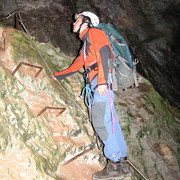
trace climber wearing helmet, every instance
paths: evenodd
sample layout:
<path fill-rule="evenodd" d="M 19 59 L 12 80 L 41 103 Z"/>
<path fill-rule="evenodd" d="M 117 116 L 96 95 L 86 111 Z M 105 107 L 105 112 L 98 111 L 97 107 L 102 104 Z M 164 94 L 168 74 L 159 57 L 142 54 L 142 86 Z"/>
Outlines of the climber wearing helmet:
<path fill-rule="evenodd" d="M 96 133 L 102 141 L 104 145 L 104 154 L 108 160 L 106 167 L 101 171 L 93 174 L 93 180 L 99 179 L 122 178 L 130 174 L 129 164 L 127 163 L 126 150 L 127 149 L 121 129 L 117 118 L 115 109 L 114 104 L 114 95 L 113 91 L 107 88 L 107 84 L 111 83 L 111 71 L 108 66 L 108 60 L 113 58 L 112 50 L 108 39 L 103 31 L 99 29 L 94 27 L 98 26 L 99 22 L 99 18 L 93 13 L 88 11 L 83 12 L 75 15 L 75 20 L 76 20 L 73 24 L 73 32 L 78 33 L 80 38 L 84 43 L 80 54 L 68 68 L 62 71 L 54 73 L 52 76 L 54 80 L 59 80 L 63 79 L 68 76 L 73 74 L 79 70 L 84 66 L 86 74 L 86 83 L 90 85 L 91 90 L 93 93 L 93 98 L 90 105 L 91 110 L 92 124 Z M 113 123 L 113 129 L 112 126 L 112 112 L 113 112 L 115 121 Z"/>

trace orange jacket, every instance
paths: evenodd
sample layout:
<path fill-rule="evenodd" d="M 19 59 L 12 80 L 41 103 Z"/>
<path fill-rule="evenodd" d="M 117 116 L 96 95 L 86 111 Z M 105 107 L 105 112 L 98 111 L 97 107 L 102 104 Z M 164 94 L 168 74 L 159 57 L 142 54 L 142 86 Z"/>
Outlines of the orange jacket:
<path fill-rule="evenodd" d="M 54 73 L 54 75 L 59 81 L 59 79 L 63 79 L 68 76 L 73 74 L 79 70 L 85 65 L 85 69 L 87 69 L 94 64 L 97 63 L 97 68 L 94 69 L 88 73 L 88 76 L 90 83 L 97 74 L 98 76 L 98 80 L 97 85 L 106 84 L 107 84 L 108 72 L 109 72 L 108 63 L 108 59 L 112 59 L 113 55 L 110 44 L 108 39 L 103 31 L 97 28 L 86 28 L 79 36 L 81 40 L 85 42 L 86 40 L 86 46 L 85 51 L 86 49 L 86 54 L 84 57 L 84 50 L 83 46 L 80 52 L 80 54 L 68 68 L 62 71 Z"/>

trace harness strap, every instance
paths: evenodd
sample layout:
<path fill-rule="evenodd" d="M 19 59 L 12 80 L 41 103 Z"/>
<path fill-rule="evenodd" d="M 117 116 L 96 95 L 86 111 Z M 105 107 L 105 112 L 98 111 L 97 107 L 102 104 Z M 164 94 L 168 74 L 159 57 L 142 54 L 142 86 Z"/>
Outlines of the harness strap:
<path fill-rule="evenodd" d="M 110 85 L 109 80 L 108 78 L 107 92 L 108 99 L 110 106 L 111 113 L 112 123 L 112 131 L 114 134 L 114 126 L 115 120 L 113 111 L 112 107 L 111 96 Z"/>
<path fill-rule="evenodd" d="M 92 71 L 93 70 L 98 67 L 97 63 L 94 64 L 90 66 L 88 66 L 90 67 L 86 69 L 86 73 L 88 73 Z"/>

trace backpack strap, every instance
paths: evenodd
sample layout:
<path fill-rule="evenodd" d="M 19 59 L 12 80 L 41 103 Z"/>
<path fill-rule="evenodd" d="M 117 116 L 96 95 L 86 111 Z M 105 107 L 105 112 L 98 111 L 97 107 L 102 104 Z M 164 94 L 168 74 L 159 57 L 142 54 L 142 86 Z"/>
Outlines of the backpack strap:
<path fill-rule="evenodd" d="M 116 72 L 115 68 L 116 66 L 115 62 L 115 58 L 113 55 L 113 60 L 111 59 L 108 60 L 108 66 L 112 71 L 112 85 L 111 89 L 114 91 L 117 91 L 118 90 L 118 86 L 116 78 Z"/>

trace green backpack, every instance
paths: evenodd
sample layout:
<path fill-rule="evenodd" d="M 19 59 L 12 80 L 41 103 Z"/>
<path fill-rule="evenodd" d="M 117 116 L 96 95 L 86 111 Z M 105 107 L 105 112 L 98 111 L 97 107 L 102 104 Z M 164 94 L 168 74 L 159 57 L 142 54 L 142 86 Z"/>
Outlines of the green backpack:
<path fill-rule="evenodd" d="M 138 86 L 136 69 L 136 65 L 138 62 L 138 60 L 133 61 L 131 57 L 130 51 L 127 44 L 125 40 L 121 34 L 116 28 L 114 25 L 107 23 L 101 23 L 96 27 L 104 31 L 110 42 L 113 52 L 113 60 L 109 60 L 108 64 L 112 71 L 113 91 L 120 91 L 125 90 L 129 87 Z"/>

